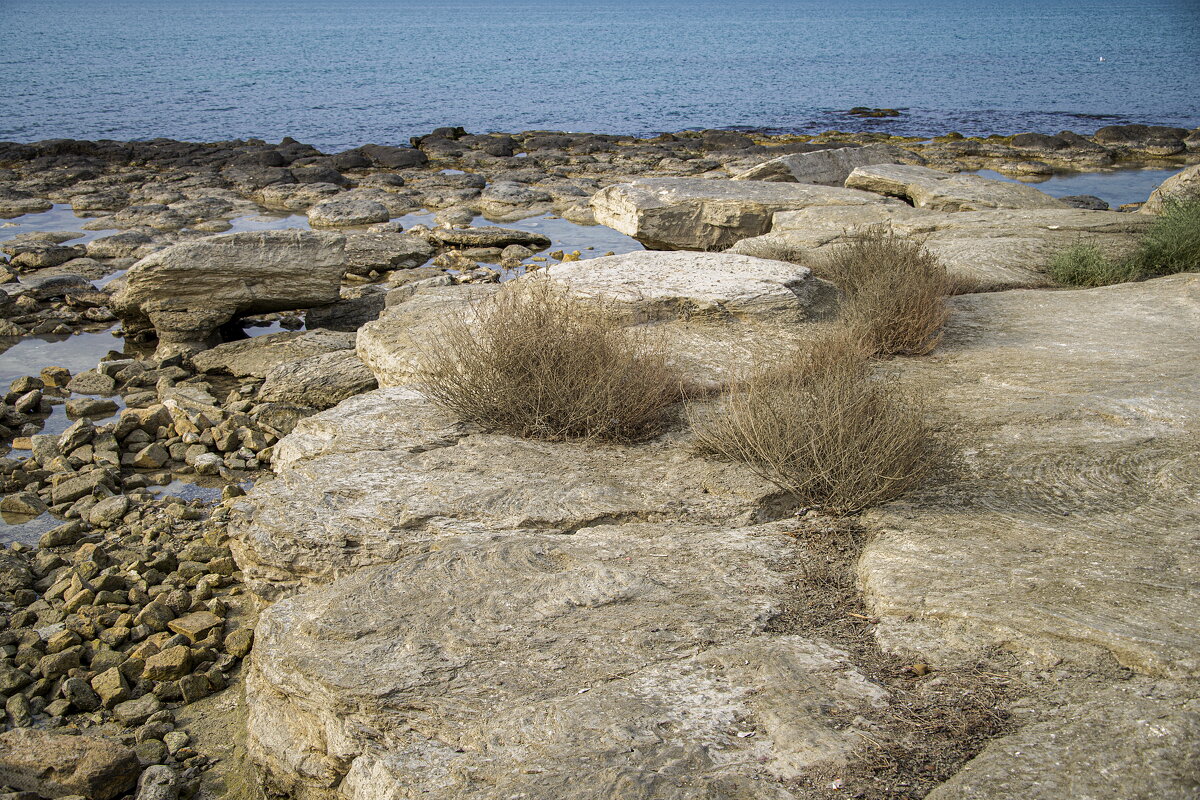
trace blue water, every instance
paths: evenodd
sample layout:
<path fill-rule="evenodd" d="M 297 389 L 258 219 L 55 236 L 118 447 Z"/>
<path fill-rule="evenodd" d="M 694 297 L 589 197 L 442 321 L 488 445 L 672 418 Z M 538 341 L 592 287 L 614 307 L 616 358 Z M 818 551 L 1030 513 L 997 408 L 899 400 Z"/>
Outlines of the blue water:
<path fill-rule="evenodd" d="M 922 134 L 959 130 L 965 135 L 1070 129 L 1087 134 L 1106 124 L 1130 121 L 1200 126 L 1200 92 L 1195 76 L 1200 49 L 1200 2 L 1193 0 L 676 0 L 425 0 L 204 0 L 0 0 L 0 140 L 32 141 L 52 137 L 144 139 L 160 136 L 193 140 L 257 137 L 276 141 L 287 134 L 331 151 L 369 142 L 397 143 L 441 125 L 461 125 L 472 131 L 546 129 L 642 134 L 705 127 L 743 127 L 782 131 L 869 130 Z M 895 107 L 906 113 L 896 120 L 860 120 L 840 113 L 854 106 Z"/>

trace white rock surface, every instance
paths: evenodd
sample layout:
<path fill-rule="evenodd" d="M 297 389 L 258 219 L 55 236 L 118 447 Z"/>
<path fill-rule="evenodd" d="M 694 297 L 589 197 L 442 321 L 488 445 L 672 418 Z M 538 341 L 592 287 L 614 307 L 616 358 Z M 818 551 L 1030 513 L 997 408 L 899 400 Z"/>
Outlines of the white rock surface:
<path fill-rule="evenodd" d="M 847 187 L 904 199 L 916 207 L 949 212 L 1004 208 L 1017 209 L 1062 208 L 1067 206 L 1056 199 L 1032 187 L 1011 182 L 992 180 L 973 175 L 953 174 L 921 166 L 896 164 L 857 167 L 844 182 Z"/>
<path fill-rule="evenodd" d="M 855 168 L 868 165 L 905 163 L 922 163 L 923 159 L 915 154 L 890 145 L 880 144 L 872 144 L 861 147 L 849 147 L 786 155 L 760 164 L 734 176 L 733 180 L 749 180 L 842 186 Z"/>

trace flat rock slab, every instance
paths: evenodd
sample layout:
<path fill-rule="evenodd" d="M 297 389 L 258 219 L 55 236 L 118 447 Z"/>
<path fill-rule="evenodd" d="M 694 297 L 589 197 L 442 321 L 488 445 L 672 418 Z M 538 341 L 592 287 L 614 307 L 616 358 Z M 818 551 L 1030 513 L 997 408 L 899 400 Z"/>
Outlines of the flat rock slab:
<path fill-rule="evenodd" d="M 250 376 L 264 378 L 271 370 L 280 365 L 323 354 L 354 349 L 356 334 L 318 329 L 307 331 L 291 331 L 265 335 L 222 344 L 193 356 L 193 363 L 197 370 L 203 372 L 227 372 L 236 377 Z"/>
<path fill-rule="evenodd" d="M 887 694 L 856 671 L 843 653 L 822 642 L 765 633 L 786 580 L 772 565 L 783 562 L 790 539 L 773 526 L 740 530 L 688 525 L 623 525 L 591 528 L 574 536 L 481 533 L 353 575 L 326 588 L 276 603 L 263 614 L 256 632 L 255 659 L 247 681 L 250 750 L 272 789 L 296 796 L 369 800 L 421 795 L 462 798 L 593 799 L 790 798 L 779 782 L 816 768 L 840 765 L 870 730 L 859 714 L 885 702 Z"/>
<path fill-rule="evenodd" d="M 1058 200 L 1034 188 L 1015 183 L 988 179 L 973 175 L 962 175 L 944 172 L 923 166 L 891 164 L 856 167 L 845 181 L 846 187 L 904 199 L 916 207 L 949 212 L 1004 208 L 1017 209 L 1061 208 L 1065 205 Z"/>
<path fill-rule="evenodd" d="M 922 241 L 929 250 L 939 256 L 949 271 L 981 291 L 1046 285 L 1045 266 L 1052 255 L 1080 241 L 1088 241 L 1108 251 L 1127 250 L 1150 224 L 1144 217 L 1115 212 L 1103 212 L 1069 208 L 942 213 L 905 206 L 867 207 L 826 207 L 776 213 L 771 233 L 742 241 L 732 247 L 729 252 L 814 265 L 830 251 L 877 225 L 898 235 Z"/>
<path fill-rule="evenodd" d="M 855 168 L 868 165 L 905 163 L 923 163 L 924 159 L 913 153 L 894 146 L 882 144 L 873 144 L 860 147 L 847 147 L 786 155 L 760 164 L 734 176 L 733 180 L 747 180 L 842 186 Z"/>
<path fill-rule="evenodd" d="M 419 395 L 393 392 L 372 401 L 364 394 L 341 420 L 340 431 L 332 413 L 322 419 L 319 436 L 301 428 L 298 443 L 280 442 L 286 461 L 274 481 L 261 483 L 237 504 L 231 529 L 235 559 L 255 591 L 267 596 L 301 585 L 326 582 L 365 566 L 388 562 L 439 540 L 482 529 L 538 529 L 564 534 L 609 521 L 704 520 L 745 523 L 773 517 L 778 490 L 738 465 L 701 459 L 679 444 L 647 444 L 634 447 L 540 442 L 493 434 L 466 433 L 457 437 L 454 423 L 437 424 L 438 416 Z M 357 412 L 366 412 L 370 422 L 360 425 Z M 372 443 L 368 431 L 382 431 L 378 441 Z"/>
<path fill-rule="evenodd" d="M 956 775 L 926 796 L 930 800 L 1047 800 L 1070 797 L 1076 800 L 1107 800 L 1111 798 L 1159 798 L 1163 800 L 1190 800 L 1200 794 L 1200 765 L 1194 755 L 1200 750 L 1200 706 L 1195 685 L 1158 681 L 1148 685 L 1137 683 L 1114 687 L 1076 705 L 1052 712 L 1049 717 L 993 742 Z"/>
<path fill-rule="evenodd" d="M 285 402 L 318 409 L 328 409 L 346 399 L 377 387 L 377 379 L 352 350 L 342 350 L 313 356 L 296 361 L 279 364 L 268 372 L 258 394 L 258 400 L 265 402 Z"/>
<path fill-rule="evenodd" d="M 650 178 L 608 187 L 594 195 L 591 202 L 596 221 L 635 238 L 650 249 L 715 251 L 727 249 L 741 239 L 762 235 L 770 230 L 771 218 L 775 212 L 816 206 L 875 205 L 895 204 L 901 202 L 875 194 L 837 187 L 758 181 L 735 181 L 692 178 Z"/>
<path fill-rule="evenodd" d="M 723 253 L 640 251 L 621 255 L 555 265 L 547 271 L 551 279 L 563 285 L 576 297 L 603 301 L 641 321 L 676 319 L 725 321 L 731 319 L 761 319 L 780 324 L 804 321 L 833 308 L 833 289 L 815 278 L 807 268 L 789 263 Z"/>
<path fill-rule="evenodd" d="M 859 563 L 860 582 L 874 614 L 880 618 L 876 636 L 887 649 L 951 663 L 980 658 L 990 646 L 1004 645 L 1036 665 L 1110 658 L 1131 669 L 1155 675 L 1200 675 L 1200 547 L 1200 449 L 1197 438 L 1200 402 L 1200 275 L 1181 275 L 1085 291 L 1017 291 L 956 297 L 947 339 L 933 360 L 905 362 L 903 371 L 937 391 L 950 414 L 971 418 L 961 432 L 963 476 L 867 515 L 873 535 Z"/>
<path fill-rule="evenodd" d="M 139 761 L 133 751 L 116 742 L 95 736 L 69 735 L 31 729 L 14 729 L 0 735 L 0 781 L 4 785 L 50 797 L 80 795 L 97 800 L 110 800 L 134 788 L 140 769 Z"/>

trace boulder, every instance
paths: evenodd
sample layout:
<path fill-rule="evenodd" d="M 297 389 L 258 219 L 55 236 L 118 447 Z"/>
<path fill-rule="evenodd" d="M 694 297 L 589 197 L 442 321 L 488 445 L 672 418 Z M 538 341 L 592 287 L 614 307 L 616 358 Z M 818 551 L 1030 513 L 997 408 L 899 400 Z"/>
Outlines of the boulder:
<path fill-rule="evenodd" d="M 339 350 L 277 365 L 267 373 L 257 399 L 266 402 L 288 402 L 323 410 L 335 406 L 343 400 L 377 387 L 377 379 L 352 350 Z"/>
<path fill-rule="evenodd" d="M 870 538 L 858 566 L 859 580 L 877 622 L 875 635 L 886 649 L 939 663 L 970 663 L 998 645 L 1037 666 L 1108 659 L 1140 673 L 1185 677 L 1200 676 L 1200 600 L 1192 578 L 1200 569 L 1194 534 L 1200 524 L 1200 452 L 1194 444 L 1200 417 L 1200 363 L 1197 359 L 1200 275 L 1182 274 L 1149 281 L 1078 291 L 1025 290 L 954 297 L 950 325 L 936 361 L 904 362 L 903 371 L 919 385 L 935 387 L 944 414 L 969 416 L 971 424 L 954 426 L 963 464 L 960 477 L 867 514 Z"/>
<path fill-rule="evenodd" d="M 0 735 L 0 779 L 5 785 L 51 797 L 81 795 L 93 800 L 111 800 L 131 790 L 135 785 L 141 768 L 133 751 L 115 742 L 96 736 L 60 734 L 31 729 L 14 729 Z"/>
<path fill-rule="evenodd" d="M 345 248 L 346 272 L 357 275 L 367 275 L 373 271 L 379 272 L 420 267 L 433 257 L 435 250 L 423 237 L 401 233 L 385 232 L 356 232 L 347 235 Z"/>
<path fill-rule="evenodd" d="M 770 230 L 771 218 L 774 212 L 820 206 L 900 205 L 899 201 L 852 189 L 776 182 L 711 180 L 695 178 L 650 178 L 607 187 L 596 194 L 591 201 L 596 221 L 635 238 L 649 249 L 714 251 L 727 249 L 742 239 L 761 235 Z"/>
<path fill-rule="evenodd" d="M 482 226 L 465 228 L 435 228 L 428 234 L 431 239 L 445 246 L 460 248 L 503 247 L 510 245 L 523 245 L 535 251 L 543 250 L 551 245 L 551 239 L 539 233 L 494 226 Z"/>
<path fill-rule="evenodd" d="M 943 213 L 901 206 L 885 207 L 825 207 L 776 214 L 771 233 L 738 242 L 729 252 L 814 265 L 829 251 L 876 226 L 922 241 L 929 250 L 939 256 L 950 272 L 978 291 L 1046 285 L 1044 266 L 1053 254 L 1083 239 L 1112 252 L 1131 247 L 1139 234 L 1148 228 L 1148 220 L 1135 215 L 1066 208 L 1037 210 L 997 210 L 974 212 Z"/>
<path fill-rule="evenodd" d="M 871 144 L 861 147 L 849 147 L 786 155 L 770 160 L 734 176 L 732 180 L 742 180 L 815 184 L 841 187 L 855 168 L 868 165 L 909 163 L 923 164 L 925 160 L 916 154 L 891 145 Z"/>
<path fill-rule="evenodd" d="M 702 459 L 680 444 L 662 443 L 628 446 L 533 441 L 502 435 L 469 432 L 437 414 L 420 395 L 387 395 L 396 402 L 376 405 L 370 424 L 336 410 L 325 417 L 324 440 L 339 440 L 338 446 L 323 444 L 323 454 L 309 454 L 300 447 L 285 440 L 276 446 L 287 455 L 275 480 L 258 486 L 235 503 L 231 545 L 238 565 L 255 591 L 269 595 L 301 585 L 326 582 L 362 567 L 386 562 L 476 529 L 535 529 L 562 534 L 612 520 L 674 520 L 753 521 L 772 512 L 779 491 L 741 466 Z M 348 408 L 359 409 L 371 395 L 364 395 Z"/>
<path fill-rule="evenodd" d="M 826 643 L 765 632 L 786 583 L 775 567 L 787 558 L 787 539 L 772 528 L 739 530 L 704 526 L 631 524 L 590 528 L 572 536 L 484 532 L 353 575 L 329 587 L 277 603 L 264 612 L 256 632 L 253 664 L 247 679 L 248 752 L 264 770 L 268 789 L 296 797 L 380 798 L 423 795 L 462 798 L 522 797 L 536 800 L 733 798 L 783 800 L 792 796 L 779 784 L 818 768 L 840 768 L 870 730 L 860 715 L 886 702 L 888 694 L 857 671 L 844 653 Z"/>
<path fill-rule="evenodd" d="M 131 267 L 112 301 L 113 310 L 128 324 L 150 324 L 158 331 L 160 356 L 203 349 L 216 328 L 238 315 L 302 308 L 336 302 L 344 265 L 344 239 L 337 235 L 298 230 L 280 230 L 227 234 L 179 244 L 149 255 Z"/>
<path fill-rule="evenodd" d="M 1176 174 L 1169 177 L 1153 191 L 1147 200 L 1138 211 L 1147 214 L 1158 214 L 1162 212 L 1166 203 L 1173 199 L 1200 198 L 1200 163 L 1187 168 Z"/>
<path fill-rule="evenodd" d="M 307 215 L 310 225 L 314 227 L 339 227 L 360 226 L 389 221 L 390 214 L 386 206 L 379 202 L 362 197 L 343 195 L 319 202 L 308 210 Z"/>
<path fill-rule="evenodd" d="M 227 372 L 236 377 L 250 376 L 263 378 L 277 366 L 323 354 L 354 349 L 355 337 L 353 333 L 336 332 L 319 329 L 305 331 L 288 331 L 224 343 L 193 356 L 193 364 L 198 372 Z"/>
<path fill-rule="evenodd" d="M 361 154 L 378 166 L 392 169 L 423 166 L 429 161 L 428 157 L 421 151 L 414 148 L 408 148 L 370 144 L 356 148 L 356 152 Z"/>
<path fill-rule="evenodd" d="M 828 314 L 834 304 L 835 291 L 827 284 L 815 278 L 807 268 L 790 263 L 722 253 L 636 251 L 627 254 L 553 265 L 546 273 L 556 282 L 566 286 L 571 295 L 585 299 L 599 299 L 641 321 L 679 319 L 719 321 L 756 318 L 779 324 L 800 322 Z"/>
<path fill-rule="evenodd" d="M 953 174 L 921 166 L 896 164 L 856 167 L 844 183 L 847 187 L 903 199 L 918 208 L 949 212 L 994 209 L 1052 209 L 1065 207 L 1060 201 L 1034 188 L 1017 183 L 987 179 L 974 175 Z"/>

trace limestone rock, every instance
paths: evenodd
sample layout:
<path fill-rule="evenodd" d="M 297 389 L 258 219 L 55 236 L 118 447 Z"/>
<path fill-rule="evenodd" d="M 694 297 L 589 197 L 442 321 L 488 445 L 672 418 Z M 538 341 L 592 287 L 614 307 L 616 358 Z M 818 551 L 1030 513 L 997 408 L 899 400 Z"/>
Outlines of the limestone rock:
<path fill-rule="evenodd" d="M 540 250 L 550 246 L 551 240 L 547 237 L 538 233 L 493 226 L 482 226 L 465 228 L 437 228 L 429 232 L 430 238 L 447 246 L 465 248 L 488 247 L 503 247 L 514 244 Z"/>
<path fill-rule="evenodd" d="M 725 250 L 741 239 L 762 235 L 770 229 L 771 217 L 775 212 L 818 206 L 895 205 L 900 201 L 846 188 L 756 181 L 731 181 L 690 178 L 650 178 L 607 187 L 592 197 L 596 221 L 637 239 L 650 249 Z"/>
<path fill-rule="evenodd" d="M 921 240 L 929 250 L 940 257 L 950 272 L 982 291 L 1044 285 L 1048 280 L 1042 269 L 1053 254 L 1083 239 L 1110 251 L 1130 247 L 1149 222 L 1144 217 L 1114 212 L 1100 212 L 1069 208 L 1033 210 L 996 210 L 973 212 L 943 213 L 900 206 L 896 207 L 814 208 L 776 214 L 771 233 L 738 242 L 729 252 L 815 265 L 828 251 L 878 225 L 898 235 Z"/>
<path fill-rule="evenodd" d="M 992 180 L 973 175 L 958 175 L 916 165 L 876 165 L 856 167 L 844 183 L 847 187 L 904 199 L 912 203 L 915 207 L 948 212 L 1005 208 L 1020 209 L 1063 208 L 1064 204 L 1052 197 L 1031 187 L 1011 182 Z"/>
<path fill-rule="evenodd" d="M 306 442 L 277 445 L 286 456 L 276 479 L 257 487 L 234 505 L 231 548 L 250 585 L 265 595 L 300 584 L 324 582 L 361 567 L 386 562 L 440 540 L 478 529 L 538 529 L 562 533 L 613 520 L 675 520 L 754 521 L 774 514 L 778 490 L 738 465 L 701 459 L 679 444 L 658 443 L 630 446 L 540 442 L 493 434 L 460 435 L 454 423 L 439 424 L 440 418 L 420 396 L 389 393 L 370 406 L 367 394 L 349 408 L 370 413 L 369 423 L 344 414 L 339 425 L 332 412 L 322 419 L 319 436 L 299 429 Z M 369 430 L 384 431 L 377 442 L 370 441 Z M 308 455 L 318 447 L 324 454 Z"/>
<path fill-rule="evenodd" d="M 357 275 L 367 275 L 373 271 L 381 272 L 419 267 L 427 262 L 434 254 L 434 249 L 423 237 L 395 232 L 357 232 L 346 235 L 346 272 Z"/>
<path fill-rule="evenodd" d="M 1154 190 L 1139 210 L 1139 213 L 1154 214 L 1161 213 L 1166 202 L 1171 199 L 1181 199 L 1187 197 L 1200 197 L 1200 163 L 1187 168 L 1168 178 Z"/>
<path fill-rule="evenodd" d="M 1118 686 L 1076 705 L 1072 705 L 1009 736 L 992 742 L 957 774 L 926 796 L 930 800 L 1022 800 L 1070 797 L 1079 800 L 1104 800 L 1108 798 L 1161 798 L 1165 800 L 1185 800 L 1195 797 L 1200 785 L 1200 769 L 1193 755 L 1200 749 L 1200 705 L 1193 686 L 1157 682 L 1151 686 Z"/>
<path fill-rule="evenodd" d="M 850 174 L 856 167 L 870 165 L 908 163 L 923 164 L 924 160 L 916 154 L 891 145 L 871 144 L 861 147 L 849 147 L 786 155 L 766 162 L 736 175 L 732 180 L 746 180 L 843 186 Z"/>
<path fill-rule="evenodd" d="M 110 800 L 134 788 L 140 769 L 137 759 L 131 750 L 116 743 L 96 736 L 58 734 L 34 729 L 17 729 L 0 734 L 0 779 L 6 785 L 47 796 L 82 795 L 94 800 Z"/>
<path fill-rule="evenodd" d="M 780 324 L 798 323 L 820 315 L 832 306 L 833 289 L 815 278 L 807 268 L 789 263 L 721 253 L 637 251 L 621 255 L 555 265 L 546 271 L 552 280 L 566 286 L 572 295 L 586 299 L 599 299 L 627 312 L 638 321 L 669 319 L 715 320 L 759 318 Z"/>
<path fill-rule="evenodd" d="M 1193 589 L 1200 562 L 1194 539 L 1200 522 L 1200 450 L 1196 446 L 1200 389 L 1200 275 L 1183 274 L 1142 282 L 1081 291 L 1018 291 L 955 297 L 950 326 L 937 360 L 904 364 L 910 378 L 936 386 L 948 412 L 970 416 L 972 435 L 963 441 L 963 476 L 873 512 L 866 519 L 873 532 L 859 564 L 860 583 L 879 623 L 875 633 L 885 648 L 950 663 L 976 658 L 999 643 L 1037 665 L 1110 656 L 1130 669 L 1156 675 L 1200 675 L 1200 596 Z"/>
<path fill-rule="evenodd" d="M 345 350 L 322 354 L 299 360 L 279 364 L 268 372 L 258 396 L 262 402 L 289 402 L 324 410 L 333 407 L 343 400 L 377 387 L 377 379 L 353 351 Z"/>
<path fill-rule="evenodd" d="M 200 350 L 215 329 L 238 314 L 288 310 L 336 302 L 344 268 L 343 237 L 295 229 L 226 234 L 178 244 L 142 259 L 129 270 L 120 289 L 113 295 L 112 308 L 125 321 L 148 321 L 157 329 L 162 353 Z"/>
<path fill-rule="evenodd" d="M 252 376 L 263 378 L 277 366 L 323 354 L 354 349 L 355 334 L 316 329 L 316 330 L 283 332 L 225 343 L 195 355 L 192 362 L 199 372 L 227 372 L 236 377 Z"/>
<path fill-rule="evenodd" d="M 374 200 L 348 195 L 342 195 L 320 202 L 310 208 L 307 213 L 309 223 L 314 227 L 345 227 L 366 225 L 388 221 L 390 214 L 386 206 Z"/>
<path fill-rule="evenodd" d="M 738 530 L 693 526 L 622 525 L 592 528 L 571 537 L 484 533 L 357 574 L 324 589 L 277 603 L 264 613 L 257 630 L 254 662 L 247 680 L 250 755 L 265 768 L 269 788 L 311 798 L 384 798 L 418 794 L 477 799 L 504 797 L 592 799 L 788 798 L 778 783 L 818 766 L 838 766 L 859 743 L 857 715 L 886 700 L 886 693 L 859 674 L 839 651 L 821 642 L 763 633 L 784 583 L 770 565 L 786 553 L 785 538 L 770 529 Z"/>

